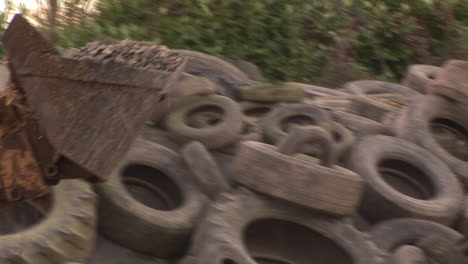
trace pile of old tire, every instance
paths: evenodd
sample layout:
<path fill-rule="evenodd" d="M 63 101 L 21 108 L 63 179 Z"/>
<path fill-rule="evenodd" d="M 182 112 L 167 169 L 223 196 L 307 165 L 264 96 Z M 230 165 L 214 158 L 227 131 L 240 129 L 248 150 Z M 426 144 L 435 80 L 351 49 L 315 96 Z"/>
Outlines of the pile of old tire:
<path fill-rule="evenodd" d="M 127 263 L 234 264 L 298 264 L 321 263 L 358 264 L 389 263 L 432 263 L 443 264 L 468 263 L 468 195 L 468 121 L 464 118 L 468 113 L 468 62 L 449 61 L 441 67 L 414 65 L 408 68 L 403 84 L 366 80 L 350 82 L 337 89 L 332 89 L 299 83 L 264 83 L 257 67 L 247 62 L 225 60 L 198 52 L 183 50 L 170 50 L 172 59 L 182 55 L 187 60 L 182 75 L 159 103 L 159 108 L 124 161 L 117 165 L 108 183 L 94 185 L 99 198 L 98 222 L 100 238 L 119 247 L 97 246 L 89 263 L 117 263 L 120 258 L 127 258 Z M 78 58 L 93 49 L 106 50 L 104 42 L 77 50 L 70 56 Z M 134 42 L 127 41 L 125 50 L 130 50 L 129 56 L 141 56 L 128 47 Z M 85 58 L 103 62 L 99 52 Z M 131 66 L 140 59 L 122 61 Z M 124 248 L 130 253 L 120 254 Z"/>

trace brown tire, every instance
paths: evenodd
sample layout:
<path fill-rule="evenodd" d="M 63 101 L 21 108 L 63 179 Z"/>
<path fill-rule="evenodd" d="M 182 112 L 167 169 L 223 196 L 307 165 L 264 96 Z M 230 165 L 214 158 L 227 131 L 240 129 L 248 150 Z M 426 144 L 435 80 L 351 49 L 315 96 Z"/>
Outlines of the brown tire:
<path fill-rule="evenodd" d="M 428 93 L 446 97 L 450 99 L 458 102 L 468 107 L 468 61 L 456 60 L 448 60 L 442 67 L 442 68 L 437 75 L 437 77 L 428 87 Z"/>
<path fill-rule="evenodd" d="M 358 137 L 361 137 L 367 135 L 375 135 L 379 134 L 388 135 L 392 135 L 392 132 L 379 122 L 357 115 L 341 111 L 328 111 L 333 121 L 342 125 Z"/>
<path fill-rule="evenodd" d="M 184 146 L 181 150 L 181 154 L 190 171 L 191 171 L 196 181 L 201 188 L 210 198 L 214 198 L 220 193 L 227 191 L 230 187 L 229 185 L 223 176 L 215 161 L 211 155 L 201 143 L 197 142 L 191 142 Z"/>
<path fill-rule="evenodd" d="M 250 79 L 254 81 L 263 82 L 263 77 L 261 72 L 258 67 L 254 64 L 250 62 L 242 60 L 232 60 L 229 59 L 225 60 L 232 64 L 240 70 Z"/>
<path fill-rule="evenodd" d="M 438 73 L 442 68 L 430 65 L 423 65 L 417 64 L 415 65 L 411 65 L 409 66 L 403 79 L 403 85 L 415 90 L 422 94 L 427 94 L 427 86 L 436 78 Z"/>
<path fill-rule="evenodd" d="M 417 247 L 409 245 L 404 245 L 397 248 L 390 258 L 389 264 L 429 264 L 427 257 L 421 249 Z"/>
<path fill-rule="evenodd" d="M 426 95 L 416 102 L 410 105 L 406 112 L 399 118 L 396 131 L 396 135 L 423 147 L 430 151 L 448 165 L 464 184 L 468 187 L 468 120 L 465 118 L 468 113 L 468 107 L 455 103 L 444 98 L 432 95 Z M 434 133 L 437 128 L 438 133 L 445 131 L 453 136 L 455 148 L 445 144 L 441 145 Z"/>
<path fill-rule="evenodd" d="M 420 95 L 420 93 L 407 87 L 400 85 L 392 83 L 379 81 L 369 80 L 361 80 L 357 81 L 349 82 L 344 85 L 344 90 L 352 94 L 364 95 L 367 94 L 388 94 L 390 93 L 395 94 L 399 94 L 410 97 L 416 96 Z"/>
<path fill-rule="evenodd" d="M 52 187 L 50 198 L 50 207 L 48 211 L 40 205 L 39 199 L 21 203 L 30 205 L 28 211 L 24 211 L 26 215 L 21 216 L 33 216 L 32 208 L 39 211 L 43 218 L 40 222 L 36 222 L 24 230 L 16 230 L 12 233 L 6 233 L 8 225 L 5 224 L 5 220 L 9 219 L 6 215 L 2 215 L 2 220 L 0 242 L 0 263 L 11 264 L 21 263 L 26 264 L 61 264 L 66 261 L 79 262 L 86 262 L 94 245 L 94 240 L 96 235 L 97 213 L 97 197 L 89 184 L 80 180 L 68 180 L 60 182 L 57 186 Z M 14 203 L 9 205 L 11 211 L 16 212 L 16 206 L 22 206 L 23 210 L 28 209 L 23 205 Z M 6 214 L 7 207 L 4 207 L 2 213 Z M 8 217 L 14 217 L 14 213 Z"/>
<path fill-rule="evenodd" d="M 159 257 L 168 257 L 180 254 L 188 245 L 193 227 L 207 199 L 192 179 L 182 159 L 178 154 L 155 143 L 142 140 L 138 140 L 125 159 L 115 169 L 108 182 L 97 184 L 95 188 L 100 197 L 99 218 L 100 230 L 109 239 L 119 244 L 136 251 Z"/>
<path fill-rule="evenodd" d="M 386 255 L 367 240 L 365 235 L 339 219 L 318 214 L 314 212 L 291 206 L 287 203 L 270 199 L 260 195 L 256 195 L 242 188 L 232 193 L 225 193 L 213 204 L 209 208 L 205 219 L 195 233 L 191 249 L 181 264 L 197 263 L 210 264 L 224 264 L 228 263 L 239 264 L 274 263 L 329 263 L 352 264 L 378 264 L 383 262 Z"/>
<path fill-rule="evenodd" d="M 173 50 L 178 54 L 182 55 L 188 60 L 184 68 L 184 72 L 192 75 L 209 79 L 216 87 L 216 93 L 226 96 L 235 100 L 240 100 L 240 87 L 251 83 L 252 81 L 241 71 L 233 65 L 217 57 L 199 52 L 186 50 Z"/>
<path fill-rule="evenodd" d="M 386 136 L 368 136 L 361 139 L 353 148 L 346 166 L 361 176 L 367 182 L 360 208 L 360 212 L 373 223 L 381 221 L 385 219 L 403 217 L 411 217 L 429 220 L 448 225 L 454 221 L 461 208 L 463 196 L 463 190 L 459 181 L 444 163 L 428 151 L 410 142 L 397 138 Z"/>
<path fill-rule="evenodd" d="M 234 101 L 224 96 L 212 95 L 210 96 L 200 97 L 196 96 L 192 97 L 188 97 L 183 100 L 178 101 L 171 109 L 170 113 L 166 117 L 164 125 L 176 142 L 185 143 L 191 141 L 198 141 L 205 145 L 208 149 L 219 148 L 230 144 L 238 139 L 242 129 L 242 117 L 239 105 Z M 193 127 L 186 122 L 190 115 L 198 111 L 212 111 L 221 113 L 222 117 L 219 121 L 211 126 L 199 128 Z"/>
<path fill-rule="evenodd" d="M 380 95 L 355 96 L 352 100 L 352 108 L 351 112 L 363 117 L 380 122 L 382 121 L 384 115 L 390 112 L 401 112 L 405 110 L 410 103 L 417 100 L 417 97 L 408 98 L 404 96 L 397 94 L 378 94 Z"/>
<path fill-rule="evenodd" d="M 184 71 L 190 73 L 190 72 L 205 68 L 213 69 L 220 72 L 233 76 L 238 79 L 243 81 L 247 81 L 248 77 L 239 69 L 235 66 L 228 62 L 220 58 L 204 53 L 195 51 L 187 50 L 173 50 L 174 52 L 183 56 L 187 58 L 187 62 L 184 68 Z"/>
<path fill-rule="evenodd" d="M 261 120 L 261 127 L 266 138 L 269 142 L 276 143 L 285 136 L 287 135 L 292 126 L 318 126 L 326 130 L 327 132 L 330 131 L 331 123 L 329 114 L 317 106 L 305 104 L 290 104 L 288 105 L 283 105 L 276 108 Z"/>
<path fill-rule="evenodd" d="M 385 221 L 373 226 L 369 233 L 373 241 L 377 247 L 387 252 L 391 252 L 398 248 L 399 246 L 411 244 L 417 244 L 422 239 L 428 236 L 435 235 L 446 240 L 455 242 L 462 238 L 462 235 L 454 230 L 446 226 L 430 221 L 411 218 L 399 218 Z"/>
<path fill-rule="evenodd" d="M 259 192 L 313 209 L 336 215 L 348 215 L 354 213 L 360 199 L 362 184 L 361 178 L 352 172 L 337 166 L 332 166 L 334 162 L 334 157 L 331 147 L 330 136 L 320 128 L 311 127 L 309 128 L 295 128 L 279 145 L 278 150 L 273 146 L 257 142 L 248 141 L 242 142 L 234 161 L 232 175 L 235 181 L 247 187 Z M 314 163 L 288 156 L 300 152 L 298 148 L 309 140 L 318 141 L 323 148 L 322 166 Z"/>

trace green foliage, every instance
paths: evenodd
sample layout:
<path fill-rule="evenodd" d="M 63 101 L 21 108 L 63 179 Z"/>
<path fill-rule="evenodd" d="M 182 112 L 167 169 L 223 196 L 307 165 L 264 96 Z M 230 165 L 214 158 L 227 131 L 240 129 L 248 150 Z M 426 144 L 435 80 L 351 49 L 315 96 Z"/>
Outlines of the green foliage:
<path fill-rule="evenodd" d="M 412 1 L 394 0 L 330 0 L 324 1 L 280 0 L 101 0 L 97 6 L 97 12 L 85 17 L 78 23 L 61 24 L 57 30 L 58 42 L 62 49 L 82 46 L 90 41 L 107 38 L 145 40 L 153 41 L 175 49 L 191 49 L 227 58 L 248 60 L 258 65 L 269 80 L 314 82 L 333 86 L 352 79 L 370 75 L 378 79 L 395 81 L 401 78 L 408 64 L 414 63 L 439 64 L 444 60 L 451 57 L 468 59 L 468 0 L 416 0 Z"/>

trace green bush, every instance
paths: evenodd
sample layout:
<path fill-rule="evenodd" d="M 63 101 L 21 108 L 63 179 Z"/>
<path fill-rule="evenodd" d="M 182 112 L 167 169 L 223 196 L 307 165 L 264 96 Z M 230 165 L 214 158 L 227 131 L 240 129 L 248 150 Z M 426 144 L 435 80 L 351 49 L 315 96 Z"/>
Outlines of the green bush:
<path fill-rule="evenodd" d="M 352 79 L 374 77 L 379 79 L 395 81 L 401 78 L 408 64 L 414 63 L 439 64 L 449 57 L 468 58 L 468 0 L 439 1 L 435 0 L 416 0 L 412 1 L 394 0 L 365 1 L 349 0 L 305 1 L 299 0 L 100 0 L 96 12 L 79 23 L 65 24 L 59 27 L 57 34 L 61 49 L 81 46 L 90 41 L 107 38 L 145 40 L 153 41 L 175 49 L 191 49 L 227 58 L 248 60 L 258 65 L 269 80 L 281 80 L 310 82 L 333 86 Z"/>

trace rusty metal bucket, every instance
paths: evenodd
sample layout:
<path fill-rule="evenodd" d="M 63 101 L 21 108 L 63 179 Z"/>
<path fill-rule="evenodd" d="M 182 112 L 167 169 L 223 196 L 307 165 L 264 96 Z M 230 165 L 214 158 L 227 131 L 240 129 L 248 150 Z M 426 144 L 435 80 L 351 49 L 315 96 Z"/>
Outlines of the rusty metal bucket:
<path fill-rule="evenodd" d="M 36 158 L 46 179 L 51 181 L 67 178 L 85 178 L 100 181 L 106 180 L 110 172 L 123 157 L 158 104 L 162 96 L 177 79 L 182 71 L 184 62 L 174 72 L 143 70 L 118 64 L 104 64 L 61 57 L 54 47 L 49 43 L 20 15 L 16 15 L 3 35 L 3 42 L 7 52 L 9 69 L 16 91 L 24 97 L 17 101 L 18 122 L 23 124 Z"/>

